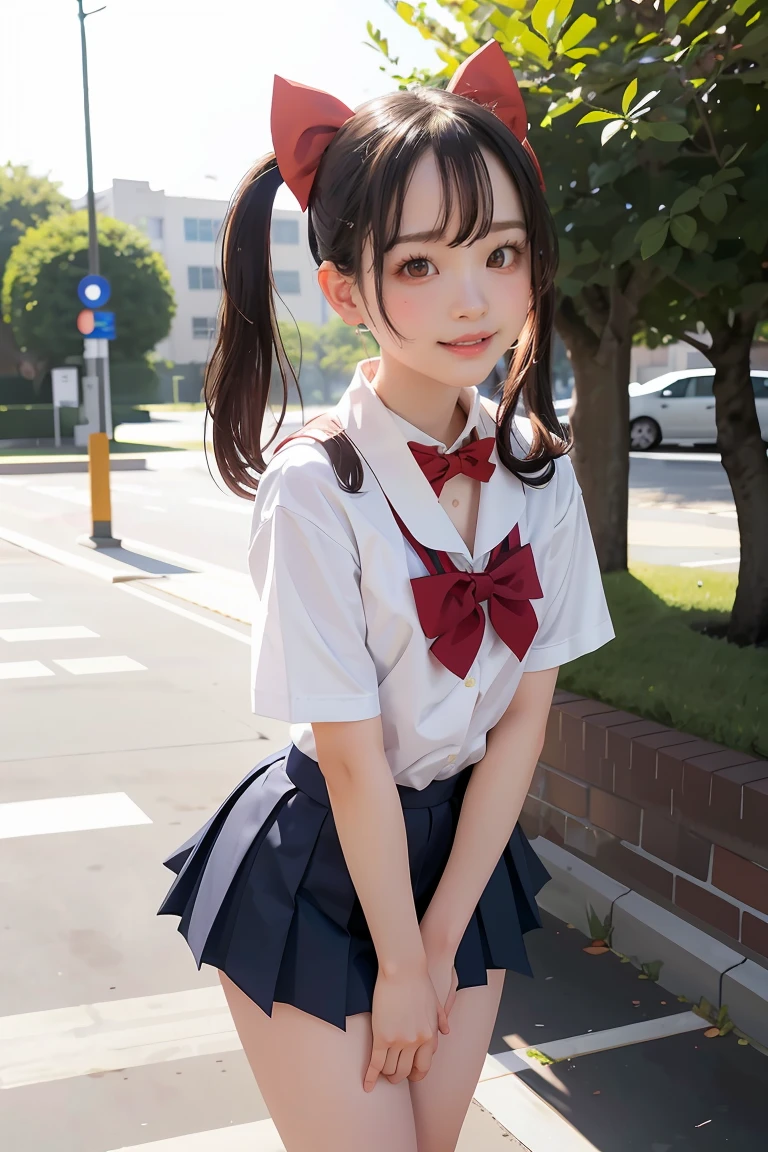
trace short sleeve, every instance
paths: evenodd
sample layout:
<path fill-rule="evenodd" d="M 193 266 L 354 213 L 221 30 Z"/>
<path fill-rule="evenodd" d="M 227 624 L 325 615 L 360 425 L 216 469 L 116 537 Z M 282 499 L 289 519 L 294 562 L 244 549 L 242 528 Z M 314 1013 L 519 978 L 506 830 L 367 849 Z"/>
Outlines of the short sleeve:
<path fill-rule="evenodd" d="M 290 722 L 357 721 L 380 715 L 376 669 L 366 646 L 366 623 L 360 589 L 360 568 L 353 547 L 334 537 L 309 518 L 278 504 L 256 528 L 249 551 L 249 565 L 258 600 L 252 633 L 252 706 L 254 713 Z"/>
<path fill-rule="evenodd" d="M 606 600 L 600 571 L 582 494 L 569 459 L 563 458 L 561 468 L 561 482 L 568 491 L 565 510 L 553 527 L 551 541 L 542 576 L 544 603 L 538 631 L 526 663 L 526 671 L 538 671 L 559 666 L 600 647 L 615 636 Z"/>

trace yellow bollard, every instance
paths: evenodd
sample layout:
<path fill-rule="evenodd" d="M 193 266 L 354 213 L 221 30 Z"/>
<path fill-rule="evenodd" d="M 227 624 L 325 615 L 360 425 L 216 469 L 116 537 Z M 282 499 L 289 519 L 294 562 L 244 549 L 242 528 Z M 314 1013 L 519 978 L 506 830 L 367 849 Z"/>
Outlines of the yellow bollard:
<path fill-rule="evenodd" d="M 79 542 L 87 546 L 98 548 L 121 547 L 121 540 L 113 538 L 111 520 L 110 474 L 109 440 L 106 433 L 90 433 L 88 440 L 90 488 L 91 495 L 92 533 L 91 537 L 81 537 Z"/>

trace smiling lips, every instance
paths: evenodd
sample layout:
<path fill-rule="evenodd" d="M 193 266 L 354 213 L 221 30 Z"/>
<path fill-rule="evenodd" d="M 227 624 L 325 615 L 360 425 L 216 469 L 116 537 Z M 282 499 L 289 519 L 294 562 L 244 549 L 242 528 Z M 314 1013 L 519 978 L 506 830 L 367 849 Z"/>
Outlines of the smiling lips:
<path fill-rule="evenodd" d="M 464 356 L 473 356 L 482 353 L 488 346 L 495 333 L 482 332 L 471 334 L 466 334 L 450 342 L 439 342 L 441 346 L 457 355 Z"/>

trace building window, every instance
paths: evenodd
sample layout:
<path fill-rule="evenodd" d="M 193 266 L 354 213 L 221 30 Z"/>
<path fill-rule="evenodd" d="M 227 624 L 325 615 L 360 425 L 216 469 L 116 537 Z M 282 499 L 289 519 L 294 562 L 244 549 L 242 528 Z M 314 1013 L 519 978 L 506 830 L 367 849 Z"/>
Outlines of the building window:
<path fill-rule="evenodd" d="M 299 272 L 295 270 L 285 270 L 283 271 L 273 271 L 274 284 L 277 291 L 280 295 L 295 294 L 300 294 Z"/>
<path fill-rule="evenodd" d="M 214 242 L 222 225 L 222 220 L 214 218 L 184 218 L 184 236 L 186 241 L 199 241 Z"/>
<path fill-rule="evenodd" d="M 218 268 L 211 266 L 188 266 L 188 287 L 192 290 L 211 290 L 220 288 L 220 274 Z"/>
<path fill-rule="evenodd" d="M 215 335 L 216 325 L 216 319 L 207 317 L 192 317 L 192 334 L 194 339 L 209 339 Z"/>
<path fill-rule="evenodd" d="M 299 242 L 299 225 L 297 220 L 289 219 L 275 219 L 272 223 L 271 234 L 272 244 L 288 244 L 297 245 Z"/>
<path fill-rule="evenodd" d="M 164 218 L 160 217 L 147 217 L 145 230 L 148 237 L 152 240 L 162 240 L 164 236 Z"/>

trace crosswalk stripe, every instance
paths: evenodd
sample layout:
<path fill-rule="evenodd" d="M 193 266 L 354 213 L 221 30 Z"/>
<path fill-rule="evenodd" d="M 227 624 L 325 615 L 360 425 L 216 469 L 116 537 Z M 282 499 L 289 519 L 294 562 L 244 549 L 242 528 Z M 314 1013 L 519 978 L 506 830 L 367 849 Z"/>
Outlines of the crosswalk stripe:
<path fill-rule="evenodd" d="M 0 804 L 0 840 L 35 835 L 93 830 L 149 824 L 153 821 L 123 792 L 107 793 L 11 802 Z"/>
<path fill-rule="evenodd" d="M 263 1120 L 253 1123 L 238 1125 L 227 1128 L 201 1132 L 114 1150 L 111 1152 L 286 1152 L 272 1120 Z"/>
<path fill-rule="evenodd" d="M 68 672 L 75 675 L 138 671 L 147 670 L 146 666 L 127 656 L 113 656 L 109 657 L 98 657 L 63 659 L 53 659 L 53 663 L 58 665 Z"/>
<path fill-rule="evenodd" d="M 39 661 L 0 662 L 0 680 L 49 676 L 56 674 Z"/>
<path fill-rule="evenodd" d="M 6 593 L 4 594 L 0 594 L 0 604 L 15 603 L 39 601 L 39 598 L 29 593 Z"/>
<path fill-rule="evenodd" d="M 62 626 L 58 627 L 39 627 L 0 629 L 0 639 L 10 642 L 29 641 L 40 641 L 72 639 L 99 638 L 99 634 L 86 627 L 80 626 Z"/>
<path fill-rule="evenodd" d="M 17 1015 L 0 1018 L 0 1088 L 10 1088 L 186 1058 L 240 1050 L 240 1045 L 221 986 L 217 984 L 199 989 Z"/>

